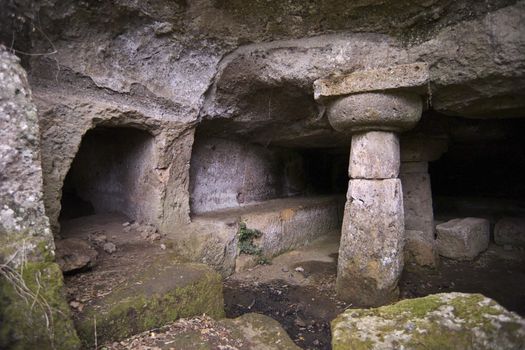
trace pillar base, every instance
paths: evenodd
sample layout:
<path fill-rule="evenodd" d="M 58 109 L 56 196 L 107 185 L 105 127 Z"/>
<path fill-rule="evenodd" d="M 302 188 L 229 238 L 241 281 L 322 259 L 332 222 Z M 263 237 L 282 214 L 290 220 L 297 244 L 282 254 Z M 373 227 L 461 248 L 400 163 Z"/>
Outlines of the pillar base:
<path fill-rule="evenodd" d="M 351 179 L 349 185 L 343 222 L 341 242 L 339 253 L 338 268 L 336 288 L 338 297 L 357 306 L 376 306 L 383 305 L 397 299 L 398 295 L 397 283 L 403 268 L 404 224 L 403 202 L 401 184 L 400 179 L 371 180 L 359 179 Z"/>

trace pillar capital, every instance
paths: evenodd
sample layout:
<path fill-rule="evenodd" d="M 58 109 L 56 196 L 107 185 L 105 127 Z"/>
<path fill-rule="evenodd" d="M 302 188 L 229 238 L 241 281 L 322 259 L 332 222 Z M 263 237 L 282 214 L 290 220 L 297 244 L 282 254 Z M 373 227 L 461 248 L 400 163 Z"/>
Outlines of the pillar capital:
<path fill-rule="evenodd" d="M 407 130 L 415 126 L 421 117 L 423 106 L 423 101 L 421 95 L 425 94 L 429 80 L 428 66 L 424 63 L 417 63 L 413 64 L 401 65 L 388 68 L 373 69 L 353 72 L 349 74 L 321 79 L 314 82 L 314 96 L 317 101 L 326 105 L 328 118 L 333 128 L 341 132 L 354 133 L 370 131 L 384 131 L 399 132 Z"/>

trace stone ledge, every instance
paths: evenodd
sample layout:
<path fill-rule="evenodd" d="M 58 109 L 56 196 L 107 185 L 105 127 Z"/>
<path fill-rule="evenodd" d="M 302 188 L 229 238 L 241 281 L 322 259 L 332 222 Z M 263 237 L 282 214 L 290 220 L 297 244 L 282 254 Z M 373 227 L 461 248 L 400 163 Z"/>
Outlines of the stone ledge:
<path fill-rule="evenodd" d="M 394 67 L 355 71 L 349 74 L 319 79 L 314 82 L 314 97 L 316 101 L 323 102 L 331 98 L 358 93 L 399 89 L 406 89 L 423 94 L 427 91 L 427 86 L 430 81 L 428 65 L 425 62 L 416 63 L 393 66 Z"/>

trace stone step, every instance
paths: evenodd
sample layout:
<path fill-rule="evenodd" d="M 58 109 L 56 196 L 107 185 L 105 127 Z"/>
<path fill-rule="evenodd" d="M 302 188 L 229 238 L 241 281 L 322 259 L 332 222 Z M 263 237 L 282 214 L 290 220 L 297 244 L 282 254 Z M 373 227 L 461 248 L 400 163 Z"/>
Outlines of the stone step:
<path fill-rule="evenodd" d="M 161 328 L 139 334 L 117 343 L 109 344 L 105 347 L 110 350 L 139 349 L 159 349 L 163 350 L 174 349 L 200 349 L 204 350 L 219 349 L 281 350 L 297 350 L 301 348 L 296 346 L 278 322 L 267 316 L 254 313 L 248 313 L 234 319 L 224 319 L 216 321 L 208 317 L 201 317 L 180 320 Z"/>
<path fill-rule="evenodd" d="M 75 326 L 84 346 L 91 347 L 95 344 L 117 341 L 146 330 L 162 326 L 177 319 L 205 314 L 215 318 L 224 317 L 224 306 L 221 277 L 213 270 L 204 264 L 184 263 L 178 262 L 167 255 L 148 266 L 137 266 L 136 273 L 123 284 L 118 286 L 108 294 L 91 300 L 87 303 L 81 311 L 75 314 Z"/>

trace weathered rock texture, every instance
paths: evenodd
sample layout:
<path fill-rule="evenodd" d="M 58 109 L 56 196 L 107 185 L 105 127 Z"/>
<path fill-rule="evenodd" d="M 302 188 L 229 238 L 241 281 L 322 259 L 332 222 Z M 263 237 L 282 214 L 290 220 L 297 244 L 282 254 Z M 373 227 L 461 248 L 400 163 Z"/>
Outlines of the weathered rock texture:
<path fill-rule="evenodd" d="M 148 348 L 159 344 L 159 339 L 166 344 L 175 349 L 192 349 L 196 348 L 205 350 L 234 348 L 243 349 L 266 350 L 299 350 L 278 322 L 270 317 L 260 314 L 248 313 L 233 319 L 214 320 L 206 316 L 189 319 L 184 319 L 154 330 L 156 337 L 151 338 L 151 330 L 119 342 L 108 343 L 107 347 L 112 350 L 121 350 L 133 348 Z"/>
<path fill-rule="evenodd" d="M 405 229 L 405 246 L 404 251 L 405 267 L 409 268 L 414 265 L 433 268 L 436 267 L 439 261 L 439 257 L 436 245 L 436 241 L 432 238 L 427 238 L 423 232 L 415 230 Z"/>
<path fill-rule="evenodd" d="M 0 242 L 0 347 L 16 349 L 31 348 L 52 349 L 73 349 L 78 348 L 79 343 L 69 317 L 70 313 L 62 291 L 62 276 L 58 265 L 54 263 L 54 247 L 53 238 L 44 209 L 42 198 L 42 172 L 40 163 L 39 136 L 36 109 L 33 102 L 25 71 L 21 67 L 17 58 L 0 45 Z"/>
<path fill-rule="evenodd" d="M 77 238 L 69 238 L 61 240 L 57 240 L 55 244 L 56 246 L 56 261 L 63 272 L 70 272 L 87 268 L 91 268 L 95 266 L 97 262 L 98 253 L 87 241 Z"/>
<path fill-rule="evenodd" d="M 521 218 L 512 218 L 508 217 L 500 220 L 496 223 L 494 230 L 494 239 L 497 244 L 504 245 L 521 246 L 525 246 L 525 219 Z"/>
<path fill-rule="evenodd" d="M 258 160 L 272 158 L 270 147 L 303 149 L 340 147 L 347 150 L 351 139 L 330 125 L 325 108 L 315 103 L 313 81 L 327 77 L 417 63 L 428 67 L 427 82 L 416 91 L 433 113 L 473 118 L 495 118 L 524 117 L 525 84 L 523 0 L 451 1 L 416 0 L 392 3 L 374 0 L 306 2 L 302 1 L 214 0 L 144 2 L 129 0 L 71 2 L 62 0 L 22 1 L 0 2 L 0 41 L 18 50 L 28 68 L 38 110 L 42 156 L 44 205 L 54 234 L 58 236 L 64 183 L 85 138 L 103 128 L 126 128 L 149 134 L 147 161 L 124 162 L 132 168 L 139 164 L 141 176 L 133 171 L 120 178 L 144 181 L 144 188 L 128 186 L 119 189 L 106 178 L 98 189 L 109 187 L 117 194 L 111 208 L 158 227 L 159 231 L 185 243 L 190 232 L 190 200 L 196 212 L 233 205 L 289 195 L 301 188 L 301 179 L 292 177 L 297 162 L 291 158 L 287 180 L 276 189 L 274 166 L 262 166 Z M 203 163 L 217 164 L 219 159 L 232 160 L 232 171 L 223 173 L 232 180 L 212 182 L 202 191 L 189 190 L 192 183 L 208 183 L 207 178 L 192 178 L 191 174 L 206 175 L 202 168 L 192 169 L 192 150 L 196 126 L 208 123 L 214 131 L 209 137 L 242 141 L 249 158 L 203 156 Z M 200 261 L 213 261 L 214 266 L 233 265 L 225 252 L 236 248 L 228 234 L 210 229 L 190 247 Z M 390 96 L 368 91 L 361 99 L 361 112 L 356 117 L 369 116 L 364 101 L 378 95 L 384 100 L 391 100 Z M 101 210 L 102 197 L 83 190 L 95 209 Z M 8 178 L 25 178 L 27 168 L 17 167 L 14 175 L 9 173 Z M 51 236 L 38 229 L 34 239 L 44 235 L 45 244 L 52 246 Z M 1 220 L 12 226 L 13 213 L 5 211 Z M 389 130 L 400 125 L 395 113 L 390 126 L 374 126 Z M 241 183 L 240 178 L 264 177 L 264 181 Z M 406 84 L 390 80 L 389 87 L 404 88 Z M 398 97 L 410 102 L 416 100 L 402 91 Z M 203 142 L 197 140 L 193 154 L 198 156 Z M 33 221 L 43 219 L 41 207 Z M 13 182 L 2 179 L 11 191 Z M 403 125 L 413 125 L 417 120 L 410 120 Z M 105 175 L 120 173 L 106 170 Z M 258 170 L 250 175 L 249 168 Z"/>
<path fill-rule="evenodd" d="M 398 179 L 375 180 L 356 180 L 350 180 L 347 197 L 338 262 L 337 288 L 338 294 L 341 298 L 352 300 L 355 305 L 382 305 L 396 299 L 398 294 L 397 283 L 403 267 L 404 225 L 401 184 Z"/>
<path fill-rule="evenodd" d="M 224 317 L 224 304 L 222 292 L 222 283 L 219 275 L 209 267 L 201 264 L 180 263 L 166 259 L 162 259 L 144 269 L 137 268 L 140 273 L 128 279 L 125 285 L 119 287 L 106 296 L 91 300 L 75 320 L 75 324 L 82 342 L 85 347 L 93 346 L 95 341 L 95 321 L 97 325 L 96 332 L 98 343 L 109 342 L 123 339 L 137 333 L 160 326 L 184 317 L 190 317 L 203 314 L 216 318 Z"/>
<path fill-rule="evenodd" d="M 392 349 L 396 348 L 413 349 L 517 349 L 525 347 L 525 320 L 516 314 L 508 311 L 494 301 L 479 294 L 448 293 L 432 295 L 426 297 L 400 301 L 396 304 L 373 309 L 347 310 L 332 322 L 332 345 L 334 350 L 353 349 Z"/>
<path fill-rule="evenodd" d="M 490 224 L 488 220 L 479 218 L 465 218 L 461 219 L 454 219 L 436 226 L 437 236 L 437 245 L 439 254 L 445 257 L 460 260 L 471 260 L 487 249 L 490 237 Z"/>
<path fill-rule="evenodd" d="M 330 123 L 336 130 L 352 134 L 349 173 L 350 178 L 343 222 L 341 243 L 338 260 L 337 291 L 339 297 L 358 305 L 377 306 L 394 300 L 398 294 L 397 283 L 403 268 L 404 226 L 403 195 L 398 177 L 400 164 L 400 148 L 398 135 L 394 134 L 411 128 L 420 120 L 423 107 L 421 97 L 416 93 L 428 80 L 428 66 L 415 64 L 410 70 L 414 75 L 406 74 L 406 66 L 397 66 L 390 69 L 379 69 L 354 72 L 344 77 L 334 77 L 318 80 L 314 83 L 315 95 L 319 100 L 328 103 L 327 112 Z M 372 77 L 370 82 L 366 84 L 366 76 Z M 410 87 L 410 92 L 398 91 Z M 396 74 L 407 75 L 395 78 Z"/>
<path fill-rule="evenodd" d="M 363 178 L 364 179 L 379 179 L 398 178 L 400 166 L 399 141 L 398 136 L 392 133 L 375 131 L 377 132 L 360 133 L 352 136 L 351 151 L 349 169 L 349 176 L 353 179 Z"/>
<path fill-rule="evenodd" d="M 404 252 L 408 252 L 409 261 L 417 264 L 421 264 L 428 267 L 434 267 L 438 264 L 439 258 L 436 250 L 434 228 L 435 228 L 432 201 L 432 195 L 430 177 L 428 173 L 428 163 L 423 161 L 418 162 L 401 162 L 400 177 L 402 183 L 405 224 L 405 229 L 411 233 L 410 236 L 406 236 L 407 246 Z"/>
<path fill-rule="evenodd" d="M 141 4 L 131 1 L 100 3 L 34 2 L 5 5 L 4 40 L 11 43 L 13 28 L 20 29 L 14 39 L 15 48 L 44 54 L 26 60 L 31 72 L 41 124 L 46 211 L 57 235 L 63 183 L 79 147 L 82 135 L 96 126 L 132 127 L 147 131 L 152 135 L 157 156 L 151 181 L 159 184 L 152 200 L 159 209 L 151 220 L 165 232 L 173 232 L 189 222 L 189 171 L 194 127 L 200 120 L 227 121 L 228 130 L 254 143 L 293 147 L 325 147 L 348 144 L 350 140 L 333 130 L 312 97 L 312 84 L 316 79 L 336 73 L 425 61 L 429 67 L 428 99 L 436 111 L 452 114 L 495 117 L 519 114 L 523 92 L 523 43 L 520 38 L 522 1 L 491 0 L 482 4 L 460 1 L 445 5 L 420 1 L 392 6 L 370 0 L 358 5 L 334 2 L 314 4 L 247 1 L 200 1 L 188 3 L 182 1 Z M 34 30 L 29 26 L 37 15 L 41 24 Z"/>

